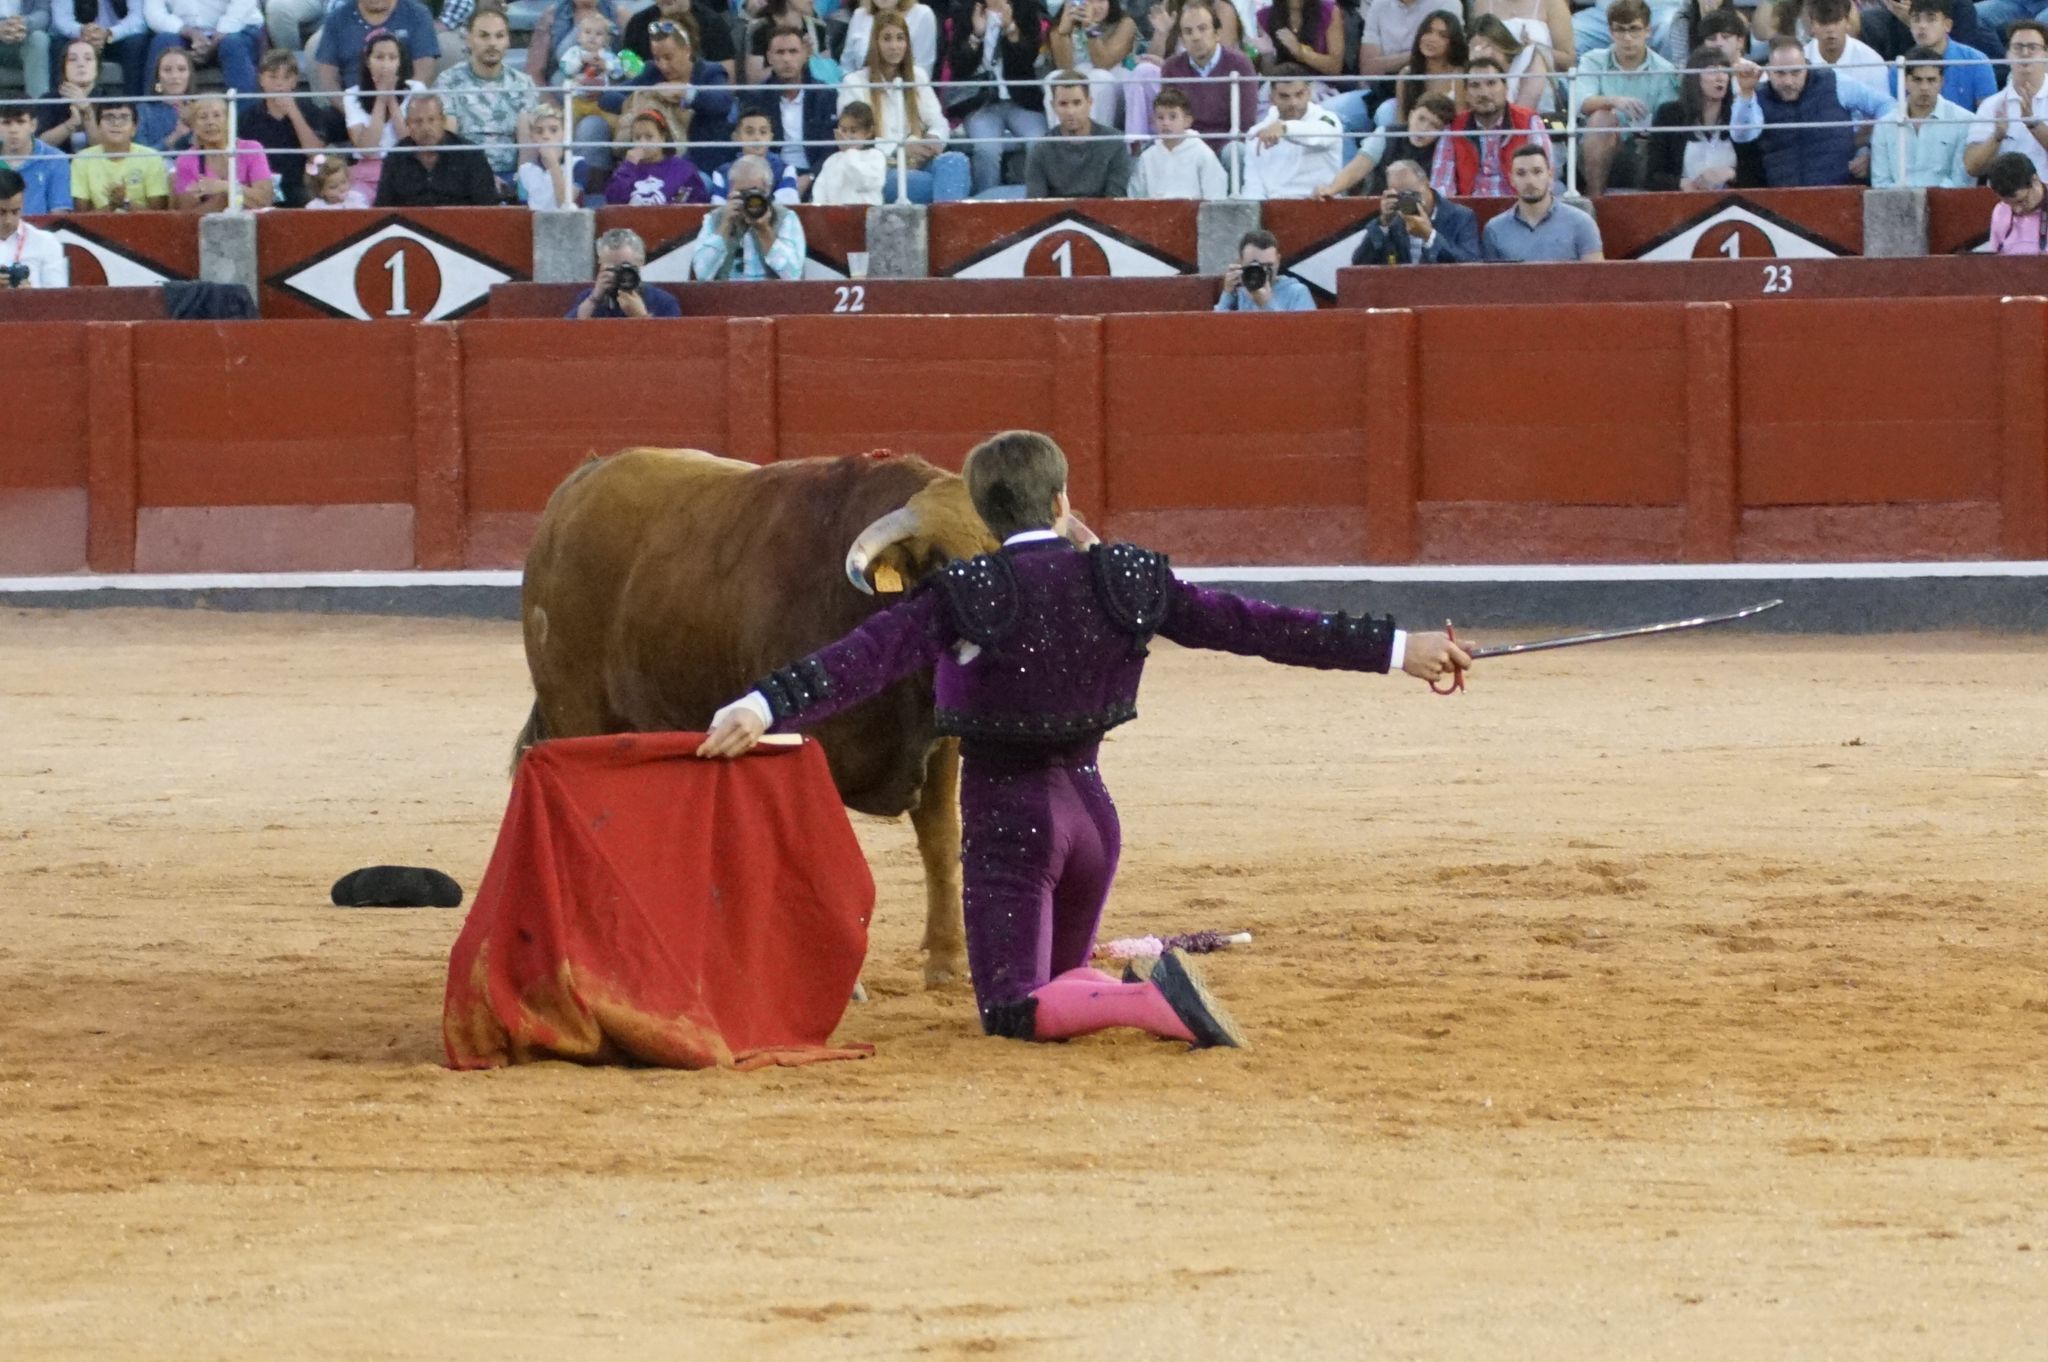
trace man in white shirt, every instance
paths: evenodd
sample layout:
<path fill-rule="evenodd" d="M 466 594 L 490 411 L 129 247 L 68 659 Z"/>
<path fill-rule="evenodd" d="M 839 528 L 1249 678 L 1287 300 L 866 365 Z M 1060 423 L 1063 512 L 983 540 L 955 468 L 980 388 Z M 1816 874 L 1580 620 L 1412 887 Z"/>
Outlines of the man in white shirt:
<path fill-rule="evenodd" d="M 1245 197 L 1256 200 L 1310 198 L 1318 186 L 1332 180 L 1342 167 L 1342 126 L 1336 114 L 1312 104 L 1306 71 L 1291 64 L 1283 68 L 1271 87 L 1272 104 L 1265 118 L 1246 136 Z"/>
<path fill-rule="evenodd" d="M 1891 92 L 1888 69 L 1883 58 L 1877 51 L 1850 34 L 1851 12 L 1850 0 L 1811 0 L 1807 12 L 1807 26 L 1812 35 L 1804 47 L 1804 55 L 1811 65 L 1834 68 L 1838 81 L 1855 81 L 1888 96 Z"/>
<path fill-rule="evenodd" d="M 61 288 L 68 285 L 68 267 L 61 245 L 55 236 L 24 221 L 23 212 L 26 184 L 18 172 L 0 168 L 0 288 Z"/>
<path fill-rule="evenodd" d="M 2008 30 L 2007 54 L 2010 64 L 2010 78 L 2006 87 L 1983 102 L 1977 110 L 1963 158 L 1964 169 L 1972 176 L 1983 176 L 1997 155 L 2011 151 L 2027 155 L 2041 174 L 2048 174 L 2048 90 L 2044 90 L 2044 77 L 2048 77 L 2048 23 L 2032 19 L 2015 20 Z"/>
<path fill-rule="evenodd" d="M 1906 56 L 1904 98 L 1898 112 L 1874 126 L 1871 141 L 1871 183 L 1873 187 L 1964 188 L 1975 182 L 1961 166 L 1971 124 L 1971 113 L 1941 96 L 1946 76 L 1940 52 L 1930 47 L 1915 47 Z"/>

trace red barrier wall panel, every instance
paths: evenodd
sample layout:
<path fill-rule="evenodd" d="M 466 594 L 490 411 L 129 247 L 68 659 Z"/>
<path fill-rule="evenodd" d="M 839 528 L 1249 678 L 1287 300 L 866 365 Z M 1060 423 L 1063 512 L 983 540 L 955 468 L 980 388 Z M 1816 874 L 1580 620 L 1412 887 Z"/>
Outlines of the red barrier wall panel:
<path fill-rule="evenodd" d="M 1994 299 L 1896 299 L 1879 302 L 1813 301 L 1795 309 L 1763 304 L 1736 305 L 1739 483 L 1744 506 L 1997 500 L 2000 462 L 1998 302 Z"/>
<path fill-rule="evenodd" d="M 1991 213 L 1997 202 L 1996 196 L 1987 186 L 1961 189 L 1936 189 L 1927 191 L 1928 217 L 1928 253 L 1933 256 L 1973 250 L 1987 241 Z"/>
<path fill-rule="evenodd" d="M 966 201 L 934 206 L 929 217 L 929 269 L 933 276 L 963 274 L 995 277 L 1185 273 L 1194 271 L 1197 258 L 1197 205 L 1189 201 L 1157 200 L 1026 201 Z"/>
<path fill-rule="evenodd" d="M 399 211 L 269 212 L 258 217 L 258 249 L 265 280 L 260 303 L 265 318 L 324 317 L 432 321 L 456 318 L 483 306 L 494 283 L 526 279 L 531 272 L 532 214 L 493 208 L 443 208 Z"/>
<path fill-rule="evenodd" d="M 198 216 L 186 213 L 140 212 L 132 213 L 64 213 L 41 223 L 62 236 L 73 287 L 102 285 L 133 286 L 157 284 L 166 279 L 192 279 L 198 274 Z"/>
<path fill-rule="evenodd" d="M 1595 212 L 1608 260 L 1640 258 L 1678 259 L 1777 258 L 1816 254 L 1859 255 L 1863 248 L 1863 191 L 1851 187 L 1711 193 L 1666 193 L 1608 196 L 1597 201 Z"/>
<path fill-rule="evenodd" d="M 21 323 L 0 327 L 0 372 L 5 372 L 12 395 L 6 403 L 5 436 L 0 442 L 0 573 L 37 574 L 77 571 L 86 565 L 89 383 L 84 325 Z"/>

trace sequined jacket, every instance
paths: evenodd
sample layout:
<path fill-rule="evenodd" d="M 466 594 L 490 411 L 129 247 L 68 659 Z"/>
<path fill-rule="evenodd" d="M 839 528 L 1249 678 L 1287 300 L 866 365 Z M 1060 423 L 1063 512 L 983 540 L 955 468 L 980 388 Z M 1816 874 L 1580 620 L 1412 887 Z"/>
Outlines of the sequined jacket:
<path fill-rule="evenodd" d="M 1391 618 L 1357 618 L 1274 605 L 1192 585 L 1173 575 L 1166 557 L 1128 544 L 1100 545 L 1081 552 L 1062 540 L 1039 540 L 948 566 L 843 639 L 764 678 L 754 687 L 768 702 L 778 731 L 803 728 L 869 698 L 901 678 L 933 665 L 937 723 L 940 733 L 1009 744 L 1069 744 L 1090 739 L 1136 716 L 1136 699 L 1149 641 L 1155 634 L 1186 647 L 1217 650 L 1314 668 L 1385 672 L 1389 667 L 1394 627 Z"/>

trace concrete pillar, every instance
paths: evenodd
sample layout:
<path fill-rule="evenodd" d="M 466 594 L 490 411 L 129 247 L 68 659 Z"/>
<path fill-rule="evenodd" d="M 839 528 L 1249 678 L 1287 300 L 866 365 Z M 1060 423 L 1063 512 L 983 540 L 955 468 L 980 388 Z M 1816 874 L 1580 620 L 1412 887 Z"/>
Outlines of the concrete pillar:
<path fill-rule="evenodd" d="M 254 299 L 258 295 L 260 276 L 257 246 L 257 222 L 254 214 L 243 212 L 207 214 L 199 219 L 199 276 L 202 281 L 243 285 Z"/>
<path fill-rule="evenodd" d="M 1863 196 L 1864 236 L 1864 257 L 1920 257 L 1928 254 L 1929 242 L 1928 206 L 1926 191 L 1916 188 L 1886 188 L 1867 191 Z"/>
<path fill-rule="evenodd" d="M 1262 204 L 1252 200 L 1214 200 L 1201 202 L 1198 207 L 1197 244 L 1197 271 L 1206 275 L 1219 275 L 1239 258 L 1239 241 L 1245 233 L 1262 226 Z"/>
<path fill-rule="evenodd" d="M 595 273 L 595 215 L 591 210 L 543 210 L 533 214 L 532 235 L 533 281 L 548 283 L 588 283 Z"/>
<path fill-rule="evenodd" d="M 871 278 L 923 278 L 929 276 L 929 222 L 927 206 L 905 203 L 886 203 L 871 206 L 868 210 L 866 224 L 868 264 L 867 275 Z"/>

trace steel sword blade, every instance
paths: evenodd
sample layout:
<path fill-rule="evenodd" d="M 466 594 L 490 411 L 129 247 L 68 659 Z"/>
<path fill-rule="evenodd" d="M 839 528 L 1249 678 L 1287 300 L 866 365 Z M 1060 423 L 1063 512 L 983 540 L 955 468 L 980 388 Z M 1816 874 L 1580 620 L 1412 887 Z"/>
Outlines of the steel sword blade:
<path fill-rule="evenodd" d="M 1653 624 L 1509 644 L 1483 646 L 1466 649 L 1474 660 L 1608 642 L 1628 638 L 1686 630 L 1730 622 L 1754 616 L 1783 605 L 1782 599 L 1773 599 L 1733 611 Z"/>

